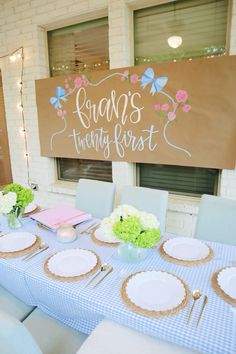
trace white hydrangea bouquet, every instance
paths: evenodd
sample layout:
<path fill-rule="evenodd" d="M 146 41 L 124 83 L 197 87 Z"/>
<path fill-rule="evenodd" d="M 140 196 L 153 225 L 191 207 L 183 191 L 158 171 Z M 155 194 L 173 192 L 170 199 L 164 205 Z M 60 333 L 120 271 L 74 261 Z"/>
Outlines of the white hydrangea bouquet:
<path fill-rule="evenodd" d="M 17 197 L 16 193 L 12 192 L 6 193 L 8 194 L 2 194 L 4 193 L 0 191 L 0 213 L 3 214 L 9 214 L 12 210 L 14 206 L 16 203 Z"/>
<path fill-rule="evenodd" d="M 139 210 L 129 205 L 121 205 L 113 211 L 109 217 L 103 219 L 101 223 L 101 230 L 106 234 L 107 239 L 113 240 L 121 241 L 132 244 L 137 247 L 144 248 L 150 248 L 156 245 L 160 238 L 160 224 L 155 215 Z"/>
<path fill-rule="evenodd" d="M 21 216 L 25 209 L 28 204 L 33 201 L 34 195 L 30 188 L 26 188 L 16 183 L 12 183 L 4 187 L 3 191 L 0 192 L 0 213 L 8 217 L 8 223 L 9 227 L 14 228 L 20 227 L 22 225 Z"/>

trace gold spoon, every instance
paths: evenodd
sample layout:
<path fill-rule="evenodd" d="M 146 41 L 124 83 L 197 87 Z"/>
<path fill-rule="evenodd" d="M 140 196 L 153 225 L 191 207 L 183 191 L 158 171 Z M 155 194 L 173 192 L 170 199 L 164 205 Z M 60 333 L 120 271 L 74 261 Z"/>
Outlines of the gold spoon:
<path fill-rule="evenodd" d="M 197 300 L 200 299 L 200 298 L 202 294 L 200 290 L 194 290 L 192 294 L 193 299 L 193 303 L 188 316 L 187 323 L 188 324 L 190 320 L 192 312 L 193 312 L 194 307 Z"/>
<path fill-rule="evenodd" d="M 102 264 L 100 269 L 96 275 L 84 286 L 86 287 L 92 283 L 98 276 L 100 273 L 107 270 L 109 266 L 107 265 L 109 264 L 104 263 L 106 264 Z"/>

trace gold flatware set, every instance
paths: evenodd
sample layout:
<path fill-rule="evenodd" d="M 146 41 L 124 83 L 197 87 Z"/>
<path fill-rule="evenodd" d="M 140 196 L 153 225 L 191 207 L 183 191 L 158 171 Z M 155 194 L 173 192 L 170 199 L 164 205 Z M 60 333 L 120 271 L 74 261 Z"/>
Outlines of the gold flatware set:
<path fill-rule="evenodd" d="M 85 286 L 85 288 L 89 286 L 89 285 L 95 281 L 101 273 L 106 272 L 100 280 L 94 285 L 93 286 L 92 288 L 96 288 L 109 274 L 113 271 L 113 268 L 109 266 L 109 265 L 105 263 L 104 265 L 103 263 L 100 269 L 94 276 Z"/>
<path fill-rule="evenodd" d="M 195 306 L 196 301 L 200 299 L 202 295 L 201 291 L 199 290 L 194 290 L 192 294 L 193 300 L 193 302 L 189 312 L 187 320 L 187 324 L 189 324 L 191 317 L 193 311 Z M 202 317 L 203 312 L 208 301 L 208 297 L 209 296 L 205 295 L 204 298 L 200 312 L 200 313 L 197 320 L 196 326 L 197 328 Z"/>

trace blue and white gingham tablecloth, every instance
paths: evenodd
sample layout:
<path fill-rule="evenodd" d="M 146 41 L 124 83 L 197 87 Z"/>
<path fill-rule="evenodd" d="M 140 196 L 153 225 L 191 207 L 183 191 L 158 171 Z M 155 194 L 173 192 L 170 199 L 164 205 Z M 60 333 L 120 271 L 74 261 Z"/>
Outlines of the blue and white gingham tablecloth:
<path fill-rule="evenodd" d="M 79 331 L 89 334 L 103 318 L 107 318 L 152 336 L 197 350 L 201 353 L 212 354 L 236 354 L 236 313 L 230 305 L 217 296 L 211 287 L 211 277 L 214 272 L 223 267 L 232 264 L 232 260 L 236 258 L 236 247 L 215 243 L 208 243 L 214 251 L 214 259 L 209 263 L 194 267 L 186 267 L 173 264 L 161 258 L 157 250 L 151 250 L 147 259 L 140 263 L 133 264 L 123 263 L 117 258 L 115 249 L 94 244 L 88 235 L 84 234 L 71 244 L 61 244 L 56 241 L 55 234 L 40 228 L 30 219 L 26 219 L 22 229 L 39 235 L 43 241 L 49 244 L 49 249 L 28 262 L 22 261 L 22 257 L 11 259 L 0 259 L 0 284 L 28 304 L 37 306 L 47 313 Z M 190 290 L 200 289 L 204 295 L 208 295 L 209 299 L 199 326 L 196 329 L 196 321 L 199 314 L 204 296 L 196 303 L 191 322 L 187 325 L 186 321 L 191 303 L 181 312 L 173 316 L 160 318 L 150 318 L 139 315 L 131 311 L 122 301 L 120 295 L 120 287 L 125 278 L 134 272 L 153 269 L 171 272 L 179 276 L 189 286 Z M 98 254 L 102 262 L 113 266 L 114 270 L 97 288 L 85 287 L 88 279 L 71 283 L 60 282 L 49 278 L 44 272 L 43 265 L 48 256 L 61 250 L 76 247 L 90 249 Z M 1 225 L 2 230 L 5 225 Z"/>

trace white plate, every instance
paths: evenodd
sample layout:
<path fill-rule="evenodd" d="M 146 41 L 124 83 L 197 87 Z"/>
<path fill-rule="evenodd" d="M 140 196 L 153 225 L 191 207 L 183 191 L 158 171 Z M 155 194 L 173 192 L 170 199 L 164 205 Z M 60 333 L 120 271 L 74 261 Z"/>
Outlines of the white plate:
<path fill-rule="evenodd" d="M 30 233 L 26 232 L 15 232 L 13 233 L 9 233 L 6 235 L 0 238 L 0 252 L 14 252 L 22 250 L 31 246 L 35 243 L 36 239 L 36 236 Z"/>
<path fill-rule="evenodd" d="M 163 247 L 165 252 L 170 256 L 179 260 L 188 261 L 195 261 L 199 260 L 204 259 L 208 256 L 210 251 L 208 246 L 199 240 L 185 237 L 178 237 L 169 240 L 165 242 Z"/>
<path fill-rule="evenodd" d="M 55 275 L 63 277 L 71 277 L 80 276 L 89 272 L 95 267 L 97 263 L 97 259 L 96 255 L 92 252 L 88 250 L 80 249 L 70 249 L 59 252 L 49 259 L 48 266 L 49 271 Z"/>
<path fill-rule="evenodd" d="M 128 282 L 126 286 L 126 291 L 127 295 L 132 302 L 143 309 L 150 311 L 165 311 L 173 309 L 180 305 L 184 299 L 186 295 L 185 289 L 183 285 L 177 277 L 168 273 L 160 271 L 148 271 L 139 273 L 131 278 Z"/>
<path fill-rule="evenodd" d="M 29 203 L 26 207 L 24 213 L 25 214 L 30 213 L 36 210 L 37 209 L 37 205 L 34 203 Z"/>
<path fill-rule="evenodd" d="M 219 285 L 223 291 L 233 299 L 236 300 L 236 267 L 228 267 L 230 268 L 223 269 L 218 275 L 217 280 Z"/>
<path fill-rule="evenodd" d="M 115 237 L 113 235 L 109 236 L 106 235 L 102 229 L 103 228 L 99 228 L 95 230 L 94 235 L 95 238 L 100 241 L 108 243 L 119 243 L 119 240 Z"/>

